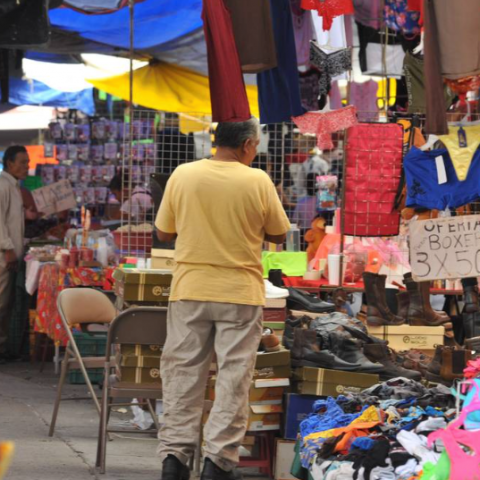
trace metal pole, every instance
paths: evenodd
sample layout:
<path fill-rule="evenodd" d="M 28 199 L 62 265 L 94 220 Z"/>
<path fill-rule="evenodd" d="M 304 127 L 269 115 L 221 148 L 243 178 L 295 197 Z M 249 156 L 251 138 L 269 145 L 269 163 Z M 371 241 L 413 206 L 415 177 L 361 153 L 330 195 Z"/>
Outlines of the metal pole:
<path fill-rule="evenodd" d="M 347 135 L 347 130 L 344 130 L 343 151 L 342 175 L 341 192 L 341 204 L 340 227 L 340 244 L 339 251 L 340 255 L 339 278 L 339 287 L 343 287 L 343 272 L 346 267 L 345 263 L 343 259 L 345 239 L 344 229 L 345 217 L 345 209 L 346 187 L 346 150 L 348 134 Z"/>
<path fill-rule="evenodd" d="M 135 4 L 134 0 L 129 0 L 129 9 L 130 17 L 129 15 L 130 50 L 129 55 L 130 57 L 129 86 L 129 155 L 128 170 L 129 174 L 128 179 L 128 191 L 131 197 L 133 182 L 133 131 L 133 79 L 134 81 L 133 72 L 134 40 L 134 6 Z M 132 203 L 130 200 L 128 215 L 129 215 L 128 224 L 128 254 L 131 255 L 132 229 Z"/>

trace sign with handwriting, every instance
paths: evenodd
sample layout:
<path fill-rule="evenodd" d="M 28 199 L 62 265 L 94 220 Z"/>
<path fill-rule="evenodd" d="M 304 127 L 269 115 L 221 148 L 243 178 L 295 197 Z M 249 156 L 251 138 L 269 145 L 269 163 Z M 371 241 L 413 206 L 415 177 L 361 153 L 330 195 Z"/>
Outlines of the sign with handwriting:
<path fill-rule="evenodd" d="M 47 215 L 75 208 L 77 204 L 73 190 L 69 181 L 67 180 L 63 180 L 35 190 L 32 193 L 38 211 Z"/>
<path fill-rule="evenodd" d="M 410 261 L 412 269 L 412 274 L 415 281 L 422 281 L 476 277 L 480 277 L 480 215 L 461 216 L 411 222 L 409 227 L 410 233 Z"/>

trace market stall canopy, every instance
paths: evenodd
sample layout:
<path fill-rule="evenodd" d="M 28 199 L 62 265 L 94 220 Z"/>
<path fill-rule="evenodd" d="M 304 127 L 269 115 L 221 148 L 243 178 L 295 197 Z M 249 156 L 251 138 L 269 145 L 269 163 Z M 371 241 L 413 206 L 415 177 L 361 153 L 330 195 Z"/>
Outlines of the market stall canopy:
<path fill-rule="evenodd" d="M 134 72 L 133 100 L 136 104 L 153 109 L 172 112 L 205 115 L 211 115 L 210 95 L 208 78 L 194 71 L 179 66 L 161 62 L 138 69 Z M 129 73 L 102 79 L 95 79 L 87 80 L 98 89 L 126 100 L 129 100 Z M 247 85 L 246 89 L 252 115 L 259 117 L 257 86 Z"/>

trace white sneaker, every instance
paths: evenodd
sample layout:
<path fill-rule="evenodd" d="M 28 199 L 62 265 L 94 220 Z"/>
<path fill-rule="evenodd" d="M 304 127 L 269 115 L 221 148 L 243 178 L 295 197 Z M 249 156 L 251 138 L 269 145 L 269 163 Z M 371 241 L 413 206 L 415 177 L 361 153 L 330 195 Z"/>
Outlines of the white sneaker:
<path fill-rule="evenodd" d="M 269 281 L 265 279 L 264 281 L 265 285 L 265 297 L 268 299 L 281 299 L 286 298 L 290 295 L 289 294 L 288 290 L 284 288 L 279 288 L 275 286 Z"/>

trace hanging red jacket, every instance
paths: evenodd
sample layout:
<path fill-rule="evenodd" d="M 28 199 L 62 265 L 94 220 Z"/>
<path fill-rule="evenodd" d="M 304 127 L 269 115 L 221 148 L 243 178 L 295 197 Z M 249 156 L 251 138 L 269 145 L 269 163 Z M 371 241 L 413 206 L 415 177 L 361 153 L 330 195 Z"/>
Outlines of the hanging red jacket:
<path fill-rule="evenodd" d="M 343 232 L 347 235 L 358 236 L 394 236 L 399 234 L 400 213 L 394 210 L 394 203 L 401 176 L 402 168 L 403 142 L 403 129 L 401 125 L 395 124 L 360 124 L 347 129 L 346 148 L 346 175 L 344 180 L 345 196 Z"/>

